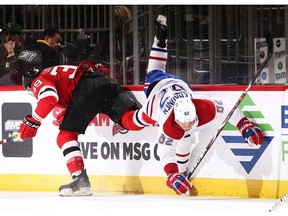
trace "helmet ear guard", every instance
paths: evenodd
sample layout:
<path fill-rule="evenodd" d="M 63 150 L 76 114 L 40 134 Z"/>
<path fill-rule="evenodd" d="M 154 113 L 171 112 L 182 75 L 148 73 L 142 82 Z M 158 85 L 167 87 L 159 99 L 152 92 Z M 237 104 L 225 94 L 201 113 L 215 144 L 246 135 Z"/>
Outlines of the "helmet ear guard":
<path fill-rule="evenodd" d="M 188 122 L 192 122 L 196 120 L 197 118 L 196 109 L 191 99 L 191 98 L 186 97 L 184 98 L 179 98 L 175 101 L 174 108 L 175 121 L 181 122 L 183 123 Z"/>

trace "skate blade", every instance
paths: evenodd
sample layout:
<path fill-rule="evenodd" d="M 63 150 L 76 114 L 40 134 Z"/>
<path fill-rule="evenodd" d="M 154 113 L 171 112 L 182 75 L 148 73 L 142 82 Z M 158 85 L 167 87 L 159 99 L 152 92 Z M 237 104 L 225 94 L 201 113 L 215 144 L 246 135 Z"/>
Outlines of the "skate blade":
<path fill-rule="evenodd" d="M 60 196 L 65 197 L 83 196 L 92 196 L 93 194 L 90 188 L 86 187 L 84 188 L 79 188 L 81 189 L 77 191 L 73 191 L 73 190 L 68 188 L 66 189 L 62 189 L 59 193 Z"/>

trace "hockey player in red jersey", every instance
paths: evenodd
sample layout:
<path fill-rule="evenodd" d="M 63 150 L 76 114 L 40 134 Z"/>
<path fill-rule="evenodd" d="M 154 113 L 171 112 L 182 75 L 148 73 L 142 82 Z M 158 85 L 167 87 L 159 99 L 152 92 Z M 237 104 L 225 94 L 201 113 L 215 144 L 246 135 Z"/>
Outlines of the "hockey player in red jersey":
<path fill-rule="evenodd" d="M 125 128 L 130 129 L 128 124 L 123 123 L 122 119 L 127 111 L 132 111 L 138 108 L 138 103 L 132 99 L 130 95 L 121 87 L 119 83 L 112 79 L 104 76 L 101 72 L 101 67 L 96 68 L 94 64 L 88 61 L 81 62 L 78 66 L 68 65 L 61 65 L 40 70 L 36 68 L 41 64 L 41 54 L 31 51 L 25 50 L 20 56 L 20 61 L 25 69 L 23 84 L 25 89 L 30 89 L 38 101 L 37 105 L 32 115 L 27 115 L 20 126 L 19 135 L 21 139 L 27 139 L 35 136 L 42 120 L 52 111 L 54 107 L 59 107 L 64 109 L 65 113 L 60 113 L 58 118 L 59 124 L 59 131 L 57 139 L 57 145 L 62 150 L 66 163 L 66 165 L 72 177 L 72 182 L 65 185 L 60 186 L 59 191 L 60 196 L 87 196 L 92 195 L 91 186 L 84 164 L 83 155 L 78 143 L 78 134 L 84 134 L 88 125 L 99 112 L 108 115 L 112 121 L 119 124 Z"/>
<path fill-rule="evenodd" d="M 165 72 L 167 59 L 167 45 L 168 27 L 166 21 L 166 17 L 159 15 L 156 22 L 157 28 L 157 32 L 150 53 L 144 89 L 147 98 L 147 102 L 143 106 L 133 114 L 133 121 L 139 129 L 151 125 L 159 125 L 158 149 L 158 153 L 163 164 L 164 170 L 167 175 L 166 184 L 178 194 L 184 194 L 191 189 L 192 185 L 184 174 L 188 165 L 192 140 L 190 135 L 204 128 L 218 118 L 225 118 L 231 109 L 226 102 L 218 98 L 211 98 L 194 93 L 189 84 L 172 74 Z M 238 127 L 242 135 L 249 144 L 262 145 L 264 138 L 262 130 L 251 121 L 247 119 L 238 108 L 229 121 Z"/>

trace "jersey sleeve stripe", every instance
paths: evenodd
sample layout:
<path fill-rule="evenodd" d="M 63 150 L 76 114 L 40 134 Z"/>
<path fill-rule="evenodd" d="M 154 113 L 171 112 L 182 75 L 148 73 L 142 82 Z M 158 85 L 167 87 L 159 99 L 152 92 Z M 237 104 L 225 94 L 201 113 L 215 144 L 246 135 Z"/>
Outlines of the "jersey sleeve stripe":
<path fill-rule="evenodd" d="M 39 91 L 38 100 L 40 100 L 46 97 L 51 96 L 55 97 L 57 102 L 59 99 L 56 89 L 49 87 L 48 88 L 44 88 Z"/>

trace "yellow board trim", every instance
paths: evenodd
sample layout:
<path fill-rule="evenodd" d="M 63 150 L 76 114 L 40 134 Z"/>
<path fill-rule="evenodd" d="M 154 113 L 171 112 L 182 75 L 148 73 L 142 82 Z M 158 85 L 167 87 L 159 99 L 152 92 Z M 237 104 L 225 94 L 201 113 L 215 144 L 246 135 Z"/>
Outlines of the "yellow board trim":
<path fill-rule="evenodd" d="M 191 195 L 196 196 L 234 197 L 249 198 L 277 198 L 281 197 L 288 192 L 288 181 L 264 180 L 227 179 L 203 178 L 196 178 L 194 179 L 190 179 L 194 186 L 190 193 Z M 111 192 L 134 193 L 139 194 L 143 193 L 148 194 L 152 194 L 175 195 L 175 192 L 166 186 L 165 177 L 135 176 L 97 176 L 89 175 L 92 189 L 95 192 Z M 0 191 L 27 191 L 57 192 L 60 185 L 66 184 L 70 182 L 72 178 L 68 175 L 26 174 L 0 174 Z"/>

